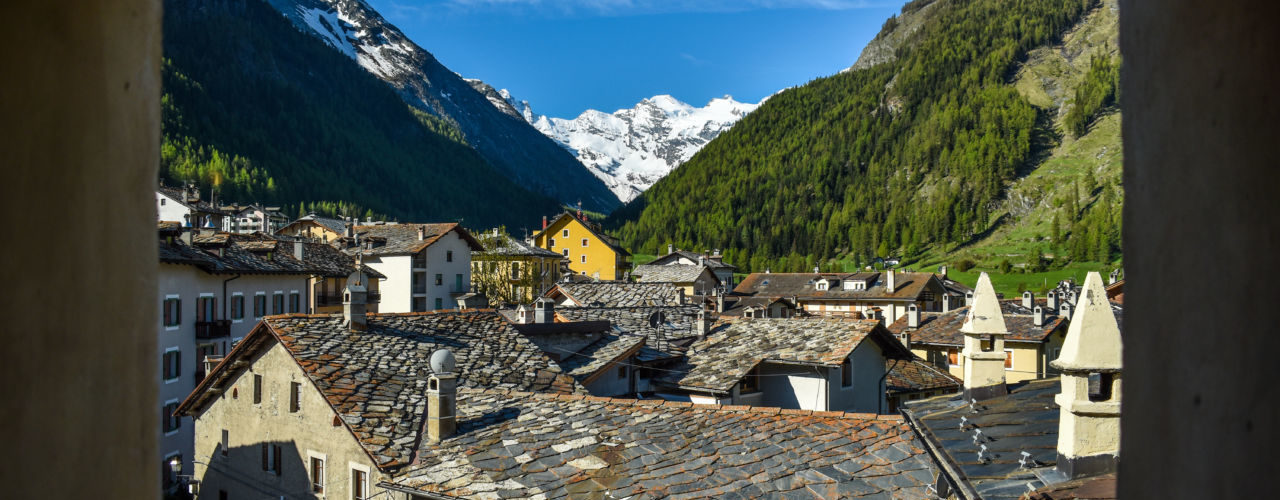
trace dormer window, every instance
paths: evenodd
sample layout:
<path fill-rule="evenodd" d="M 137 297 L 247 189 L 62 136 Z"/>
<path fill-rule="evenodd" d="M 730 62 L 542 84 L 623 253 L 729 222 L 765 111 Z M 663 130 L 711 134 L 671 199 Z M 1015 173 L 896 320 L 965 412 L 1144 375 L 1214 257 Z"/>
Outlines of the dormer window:
<path fill-rule="evenodd" d="M 822 280 L 818 280 L 815 284 L 816 290 L 820 291 L 824 291 L 828 290 L 829 282 L 824 279 Z"/>

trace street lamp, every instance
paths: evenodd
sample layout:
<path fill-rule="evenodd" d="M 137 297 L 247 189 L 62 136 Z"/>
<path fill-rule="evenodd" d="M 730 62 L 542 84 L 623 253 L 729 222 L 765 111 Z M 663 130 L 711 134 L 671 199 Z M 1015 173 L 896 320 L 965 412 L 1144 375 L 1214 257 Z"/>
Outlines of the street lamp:
<path fill-rule="evenodd" d="M 189 494 L 194 495 L 198 493 L 200 481 L 194 478 L 194 475 L 182 475 L 182 460 L 176 456 L 170 459 L 168 463 L 170 469 L 174 475 L 176 480 L 180 485 L 184 483 L 187 485 L 187 490 Z M 193 463 L 204 464 L 201 462 L 193 461 Z"/>

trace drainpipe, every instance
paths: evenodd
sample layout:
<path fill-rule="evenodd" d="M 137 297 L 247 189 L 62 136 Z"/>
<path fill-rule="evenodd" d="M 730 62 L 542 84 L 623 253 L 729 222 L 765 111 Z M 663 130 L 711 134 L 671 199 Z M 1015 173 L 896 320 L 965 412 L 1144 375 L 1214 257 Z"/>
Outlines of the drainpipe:
<path fill-rule="evenodd" d="M 882 395 L 885 396 L 883 400 L 887 401 L 887 388 L 883 390 L 878 389 L 883 386 L 888 374 L 894 369 L 900 360 L 895 359 L 893 364 L 882 376 L 879 381 L 877 390 L 880 390 Z M 883 414 L 884 407 L 878 404 L 878 414 Z"/>
<path fill-rule="evenodd" d="M 223 317 L 222 319 L 226 320 L 230 320 L 228 312 L 228 304 L 227 283 L 234 280 L 238 279 L 241 275 L 237 274 L 231 278 L 222 281 L 222 288 Z"/>

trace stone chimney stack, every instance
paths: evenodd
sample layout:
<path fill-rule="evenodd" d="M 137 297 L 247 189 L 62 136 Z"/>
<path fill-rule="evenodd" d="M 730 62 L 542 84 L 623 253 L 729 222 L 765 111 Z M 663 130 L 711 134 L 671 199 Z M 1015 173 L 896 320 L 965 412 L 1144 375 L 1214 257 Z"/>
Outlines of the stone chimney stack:
<path fill-rule="evenodd" d="M 969 306 L 973 306 L 975 299 L 975 295 L 974 291 L 966 292 L 965 299 L 965 304 L 963 305 Z"/>
<path fill-rule="evenodd" d="M 698 259 L 698 266 L 703 267 L 707 266 L 706 265 L 706 257 L 702 255 L 700 255 Z"/>
<path fill-rule="evenodd" d="M 431 375 L 428 379 L 427 396 L 427 434 L 430 442 L 435 443 L 452 436 L 456 430 L 456 374 L 454 373 L 455 361 L 453 354 L 447 349 L 439 349 L 432 354 L 430 360 Z"/>
<path fill-rule="evenodd" d="M 419 226 L 417 229 L 417 239 L 420 241 L 424 240 L 426 235 L 425 226 Z"/>
<path fill-rule="evenodd" d="M 343 300 L 343 315 L 344 323 L 353 332 L 362 332 L 367 330 L 366 304 L 367 296 L 367 277 L 358 269 L 347 277 Z"/>
<path fill-rule="evenodd" d="M 712 322 L 704 308 L 700 308 L 698 312 L 695 327 L 695 332 L 699 340 L 705 339 L 709 333 L 711 328 Z"/>
<path fill-rule="evenodd" d="M 668 246 L 668 254 L 674 253 L 674 245 L 669 243 Z"/>
<path fill-rule="evenodd" d="M 725 299 L 723 293 L 716 293 L 716 303 L 715 307 L 717 313 L 723 313 L 725 309 Z"/>
<path fill-rule="evenodd" d="M 1061 371 L 1062 392 L 1054 398 L 1060 409 L 1057 469 L 1070 478 L 1074 478 L 1116 471 L 1119 459 L 1121 400 L 1122 341 L 1120 332 L 1106 295 L 1101 275 L 1092 271 L 1086 278 L 1078 306 L 1079 310 L 1069 328 L 1059 358 L 1051 362 L 1051 366 Z"/>
<path fill-rule="evenodd" d="M 948 312 L 954 308 L 952 301 L 952 295 L 949 293 L 944 293 L 942 297 L 942 312 L 944 313 Z"/>
<path fill-rule="evenodd" d="M 947 273 L 948 269 L 946 265 L 943 265 L 939 266 L 939 274 L 942 279 L 947 279 Z"/>
<path fill-rule="evenodd" d="M 542 216 L 542 230 L 546 230 L 548 225 L 548 221 L 546 215 Z"/>
<path fill-rule="evenodd" d="M 1053 311 L 1057 311 L 1060 306 L 1059 293 L 1057 289 L 1048 291 L 1046 302 L 1046 309 Z"/>
<path fill-rule="evenodd" d="M 964 388 L 964 399 L 983 400 L 1007 394 L 1004 365 L 1006 357 L 1004 350 L 1004 337 L 1008 333 L 999 301 L 988 275 L 984 272 L 980 276 L 976 286 L 973 299 L 961 330 L 965 338 L 962 354 L 965 358 L 964 363 Z"/>
<path fill-rule="evenodd" d="M 1069 320 L 1072 318 L 1074 307 L 1072 303 L 1064 301 L 1061 305 L 1059 309 L 1058 314 L 1065 319 Z"/>
<path fill-rule="evenodd" d="M 911 304 L 907 306 L 907 311 L 908 327 L 914 329 L 920 327 L 921 313 L 917 304 Z"/>
<path fill-rule="evenodd" d="M 1030 291 L 1024 291 L 1022 295 L 1022 306 L 1028 309 L 1035 307 L 1035 303 L 1034 294 Z"/>
<path fill-rule="evenodd" d="M 299 261 L 304 261 L 304 243 L 300 237 L 293 242 L 293 250 L 294 258 Z"/>
<path fill-rule="evenodd" d="M 534 303 L 534 322 L 540 324 L 554 322 L 554 302 L 546 297 L 537 299 Z"/>
<path fill-rule="evenodd" d="M 1039 327 L 1043 327 L 1045 323 L 1045 318 L 1046 316 L 1045 311 L 1040 305 L 1036 305 L 1033 309 L 1033 322 L 1034 326 Z"/>
<path fill-rule="evenodd" d="M 520 304 L 516 309 L 517 320 L 516 321 L 517 324 L 530 324 L 533 320 L 532 310 L 528 305 Z"/>
<path fill-rule="evenodd" d="M 896 271 L 893 269 L 888 269 L 886 273 L 886 289 L 887 293 L 894 293 L 896 290 Z"/>
<path fill-rule="evenodd" d="M 676 300 L 678 305 L 684 305 L 686 302 L 686 298 L 685 289 L 682 287 L 677 287 L 676 292 L 677 290 L 677 295 Z"/>

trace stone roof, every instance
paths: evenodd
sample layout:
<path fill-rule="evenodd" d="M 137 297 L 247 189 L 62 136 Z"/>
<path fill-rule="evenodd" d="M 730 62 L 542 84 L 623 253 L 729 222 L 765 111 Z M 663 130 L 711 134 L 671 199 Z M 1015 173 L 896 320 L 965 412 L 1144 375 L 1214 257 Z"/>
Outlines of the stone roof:
<path fill-rule="evenodd" d="M 568 321 L 609 321 L 615 332 L 645 337 L 647 341 L 642 353 L 660 358 L 669 357 L 680 354 L 696 335 L 694 329 L 699 306 L 692 305 L 660 307 L 586 308 L 560 308 L 555 311 L 559 317 Z M 656 327 L 650 326 L 649 319 L 656 312 L 662 313 L 665 320 Z M 651 349 L 664 353 L 659 355 L 646 351 Z"/>
<path fill-rule="evenodd" d="M 163 263 L 193 265 L 209 273 L 222 274 L 295 274 L 318 275 L 328 277 L 345 277 L 356 270 L 354 259 L 327 245 L 319 243 L 302 242 L 302 260 L 295 258 L 295 241 L 277 238 L 262 233 L 246 234 L 212 233 L 193 236 L 191 244 L 187 244 L 178 237 L 172 237 L 172 243 L 163 238 L 158 241 L 159 261 Z M 364 264 L 360 270 L 370 277 L 384 279 L 385 275 Z M 172 232 L 167 228 L 160 228 L 165 233 Z"/>
<path fill-rule="evenodd" d="M 637 353 L 644 346 L 645 338 L 640 336 L 608 334 L 580 349 L 573 353 L 567 353 L 563 355 L 558 363 L 564 370 L 584 385 L 591 382 L 613 363 Z"/>
<path fill-rule="evenodd" d="M 795 304 L 791 303 L 789 299 L 784 297 L 762 296 L 757 297 L 729 295 L 725 297 L 725 310 L 718 314 L 722 317 L 744 317 L 748 308 L 763 309 L 767 308 L 776 302 L 783 304 L 787 309 L 795 310 Z"/>
<path fill-rule="evenodd" d="M 634 307 L 657 306 L 679 306 L 680 302 L 678 289 L 674 284 L 668 283 L 593 282 L 595 283 L 559 283 L 545 293 L 543 297 L 554 298 L 562 295 L 580 307 Z M 558 304 L 561 299 L 556 299 Z"/>
<path fill-rule="evenodd" d="M 420 445 L 417 461 L 380 485 L 401 491 L 433 494 L 449 498 L 887 498 L 910 499 L 924 498 L 936 472 L 919 439 L 896 416 L 708 405 L 670 402 L 473 390 L 459 390 L 457 434 L 438 443 Z"/>
<path fill-rule="evenodd" d="M 705 265 L 713 270 L 722 269 L 737 269 L 736 266 L 723 262 L 721 256 L 710 256 L 684 250 L 678 249 L 668 254 L 658 257 L 651 261 L 648 265 L 669 265 L 677 262 L 682 258 L 694 263 L 698 262 L 700 258 L 704 258 Z"/>
<path fill-rule="evenodd" d="M 436 223 L 428 224 L 406 223 L 393 223 L 356 226 L 354 231 L 362 241 L 360 247 L 348 246 L 342 250 L 350 254 L 361 251 L 368 255 L 378 256 L 385 255 L 405 255 L 414 254 L 431 245 L 450 232 L 455 232 L 468 243 L 473 251 L 484 250 L 480 243 L 457 223 Z M 420 228 L 425 235 L 421 240 L 418 236 Z"/>
<path fill-rule="evenodd" d="M 484 247 L 483 251 L 474 252 L 475 256 L 480 258 L 498 256 L 522 256 L 564 259 L 563 255 L 528 243 L 505 234 L 494 235 L 486 233 L 477 238 Z"/>
<path fill-rule="evenodd" d="M 1091 476 L 1046 486 L 1024 494 L 1022 500 L 1110 500 L 1118 498 L 1117 491 L 1117 476 L 1114 472 L 1098 476 Z"/>
<path fill-rule="evenodd" d="M 1049 336 L 1064 327 L 1067 323 L 1064 318 L 1046 311 L 1044 326 L 1036 327 L 1031 311 L 1012 300 L 1000 301 L 1006 327 L 1009 333 L 1004 340 L 1019 342 L 1043 342 L 1048 340 Z M 911 331 L 911 344 L 963 345 L 964 336 L 961 332 L 969 307 L 965 306 L 945 313 L 931 312 L 921 312 L 920 327 Z M 888 326 L 889 331 L 896 335 L 909 330 L 907 317 L 904 315 Z"/>
<path fill-rule="evenodd" d="M 313 222 L 326 229 L 340 235 L 345 235 L 347 222 L 341 219 L 321 216 L 314 213 L 310 213 L 289 223 L 287 227 L 300 222 Z"/>
<path fill-rule="evenodd" d="M 641 265 L 636 267 L 632 274 L 638 277 L 638 281 L 642 283 L 691 283 L 698 279 L 708 267 L 706 266 L 674 264 L 668 265 Z"/>
<path fill-rule="evenodd" d="M 1056 465 L 1059 415 L 1059 408 L 1053 398 L 1061 389 L 1060 379 L 1052 378 L 1009 385 L 1009 394 L 972 404 L 959 396 L 940 397 L 904 403 L 903 412 L 918 432 L 935 450 L 944 467 L 962 490 L 968 488 L 964 498 L 1001 499 L 1017 499 L 1031 488 L 1038 488 L 1046 485 L 1036 474 Z M 1028 452 L 1034 463 L 1031 468 L 1020 464 L 1023 452 Z M 986 446 L 986 450 L 979 459 L 980 446 Z"/>
<path fill-rule="evenodd" d="M 886 379 L 886 386 L 888 394 L 906 393 L 951 388 L 957 388 L 963 383 L 960 379 L 924 360 L 917 357 L 907 362 L 892 363 Z"/>
<path fill-rule="evenodd" d="M 890 335 L 878 321 L 868 320 L 742 319 L 718 325 L 706 339 L 694 342 L 686 353 L 686 360 L 674 373 L 660 377 L 663 382 L 688 390 L 727 393 L 752 369 L 762 361 L 782 362 L 837 367 L 864 341 L 873 338 L 886 353 L 887 358 L 911 359 L 910 351 Z"/>
<path fill-rule="evenodd" d="M 907 273 L 899 272 L 895 274 L 895 291 L 889 294 L 886 289 L 884 273 L 874 272 L 870 273 L 751 273 L 735 287 L 734 292 L 740 295 L 784 297 L 794 296 L 814 300 L 891 300 L 914 301 L 919 298 L 930 280 L 936 280 L 934 273 L 920 272 Z M 843 290 L 844 280 L 866 280 L 871 283 L 866 290 Z M 816 281 L 824 278 L 829 280 L 840 279 L 842 284 L 829 290 L 820 291 L 815 288 Z"/>
<path fill-rule="evenodd" d="M 445 347 L 454 353 L 459 387 L 476 388 L 504 388 L 516 390 L 585 393 L 583 388 L 497 314 L 491 311 L 368 314 L 368 331 L 353 333 L 343 325 L 342 315 L 294 315 L 268 316 L 238 347 L 232 351 L 177 409 L 182 414 L 191 415 L 215 394 L 207 388 L 227 383 L 237 359 L 251 359 L 254 348 L 270 344 L 263 339 L 274 339 L 286 348 L 378 466 L 384 468 L 408 464 L 423 427 L 430 354 Z"/>

